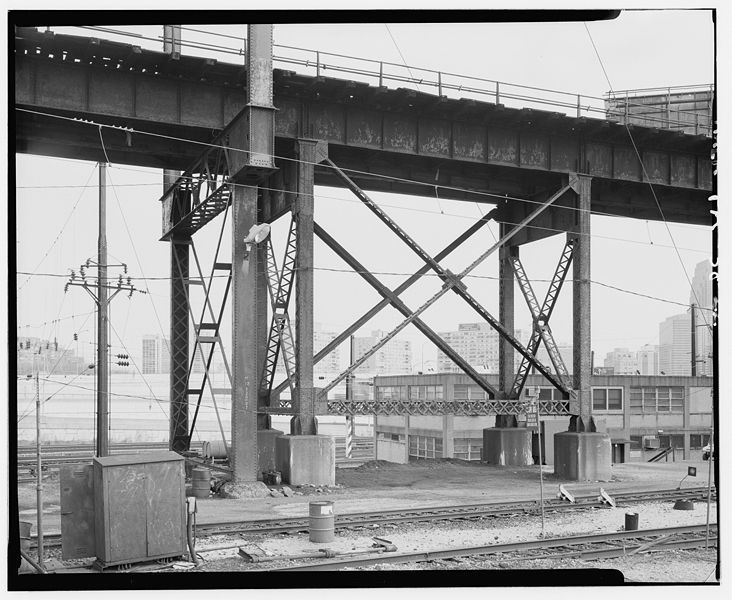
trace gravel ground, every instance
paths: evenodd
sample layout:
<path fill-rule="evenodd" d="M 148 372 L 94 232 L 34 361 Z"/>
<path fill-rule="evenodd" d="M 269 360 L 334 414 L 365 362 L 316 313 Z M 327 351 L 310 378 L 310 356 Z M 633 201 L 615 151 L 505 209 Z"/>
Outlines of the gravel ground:
<path fill-rule="evenodd" d="M 516 542 L 540 538 L 541 518 L 532 514 L 507 518 L 491 518 L 472 522 L 388 525 L 358 530 L 338 530 L 334 542 L 314 545 L 306 534 L 234 537 L 200 540 L 198 547 L 202 550 L 208 547 L 240 543 L 253 545 L 267 556 L 278 556 L 312 552 L 324 547 L 343 552 L 367 549 L 373 544 L 372 536 L 386 538 L 396 545 L 399 552 L 420 551 Z M 630 580 L 636 582 L 701 582 L 713 577 L 717 550 L 706 550 L 664 552 L 611 560 L 587 561 L 574 559 L 519 561 L 505 557 L 486 559 L 471 557 L 418 563 L 373 565 L 359 570 L 510 569 L 554 569 L 601 568 L 618 569 Z M 693 511 L 675 511 L 670 503 L 645 503 L 613 508 L 592 509 L 572 512 L 549 512 L 545 517 L 545 537 L 550 537 L 623 531 L 625 512 L 638 512 L 640 529 L 645 529 L 705 523 L 706 504 L 696 503 Z M 197 569 L 208 571 L 243 571 L 264 566 L 244 562 L 233 549 L 202 553 L 206 563 Z M 280 561 L 263 563 L 273 568 L 286 563 Z M 712 504 L 712 515 L 717 507 Z"/>

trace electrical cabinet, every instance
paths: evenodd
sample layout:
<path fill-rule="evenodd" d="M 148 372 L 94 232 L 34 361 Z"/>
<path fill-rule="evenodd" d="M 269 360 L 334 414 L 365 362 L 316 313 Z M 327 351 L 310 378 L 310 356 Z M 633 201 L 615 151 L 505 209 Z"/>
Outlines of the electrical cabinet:
<path fill-rule="evenodd" d="M 168 451 L 140 454 L 122 455 L 94 458 L 93 465 L 94 510 L 95 522 L 95 547 L 98 566 L 102 567 L 183 555 L 186 551 L 186 516 L 184 458 L 176 453 Z"/>

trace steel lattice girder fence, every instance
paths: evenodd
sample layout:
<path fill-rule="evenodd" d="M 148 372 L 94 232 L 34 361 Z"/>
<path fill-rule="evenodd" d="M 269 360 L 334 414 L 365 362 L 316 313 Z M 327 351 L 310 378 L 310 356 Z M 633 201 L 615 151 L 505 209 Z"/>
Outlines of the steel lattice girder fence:
<path fill-rule="evenodd" d="M 336 400 L 327 402 L 327 414 L 346 415 L 360 414 L 367 415 L 451 415 L 464 416 L 515 415 L 524 414 L 529 410 L 526 403 L 514 400 L 462 401 L 382 401 L 378 400 L 358 401 L 348 401 Z M 540 400 L 539 405 L 539 413 L 545 415 L 569 415 L 570 400 Z"/>

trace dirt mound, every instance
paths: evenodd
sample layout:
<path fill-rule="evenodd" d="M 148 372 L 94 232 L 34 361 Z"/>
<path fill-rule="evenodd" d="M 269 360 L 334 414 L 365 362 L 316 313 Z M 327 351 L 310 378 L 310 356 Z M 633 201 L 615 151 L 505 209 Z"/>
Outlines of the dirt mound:
<path fill-rule="evenodd" d="M 383 460 L 372 460 L 352 469 L 355 471 L 368 471 L 378 469 L 389 469 L 398 468 L 404 466 L 399 464 Z"/>

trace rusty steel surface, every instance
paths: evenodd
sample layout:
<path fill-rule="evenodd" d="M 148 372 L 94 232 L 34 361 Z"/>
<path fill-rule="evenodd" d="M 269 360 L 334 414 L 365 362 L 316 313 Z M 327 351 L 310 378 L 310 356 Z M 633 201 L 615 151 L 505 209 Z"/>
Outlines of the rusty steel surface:
<path fill-rule="evenodd" d="M 576 118 L 541 110 L 508 108 L 488 102 L 444 99 L 428 94 L 381 88 L 324 77 L 316 78 L 274 69 L 275 155 L 291 155 L 287 145 L 303 134 L 329 142 L 333 161 L 344 167 L 416 180 L 420 184 L 353 176 L 356 183 L 365 189 L 424 194 L 426 184 L 446 185 L 444 197 L 467 198 L 471 191 L 450 190 L 448 186 L 495 193 L 523 194 L 557 184 L 557 176 L 573 171 L 587 172 L 600 182 L 593 188 L 593 211 L 660 220 L 656 205 L 647 188 L 647 179 L 658 184 L 657 193 L 669 220 L 710 223 L 706 198 L 712 186 L 710 138 L 642 127 L 630 128 L 647 172 L 646 177 L 624 126 L 600 119 Z M 15 98 L 18 107 L 134 127 L 140 130 L 209 142 L 213 131 L 224 129 L 245 105 L 244 73 L 241 67 L 189 56 L 173 62 L 163 54 L 103 40 L 93 47 L 86 37 L 44 34 L 22 30 L 16 35 Z M 16 111 L 18 151 L 101 161 L 97 127 Z M 183 169 L 200 153 L 200 146 L 123 131 L 106 130 L 104 139 L 111 161 Z M 323 167 L 316 169 L 316 184 L 341 185 L 333 174 Z M 392 156 L 403 156 L 397 164 Z M 62 50 L 69 58 L 61 61 Z"/>

